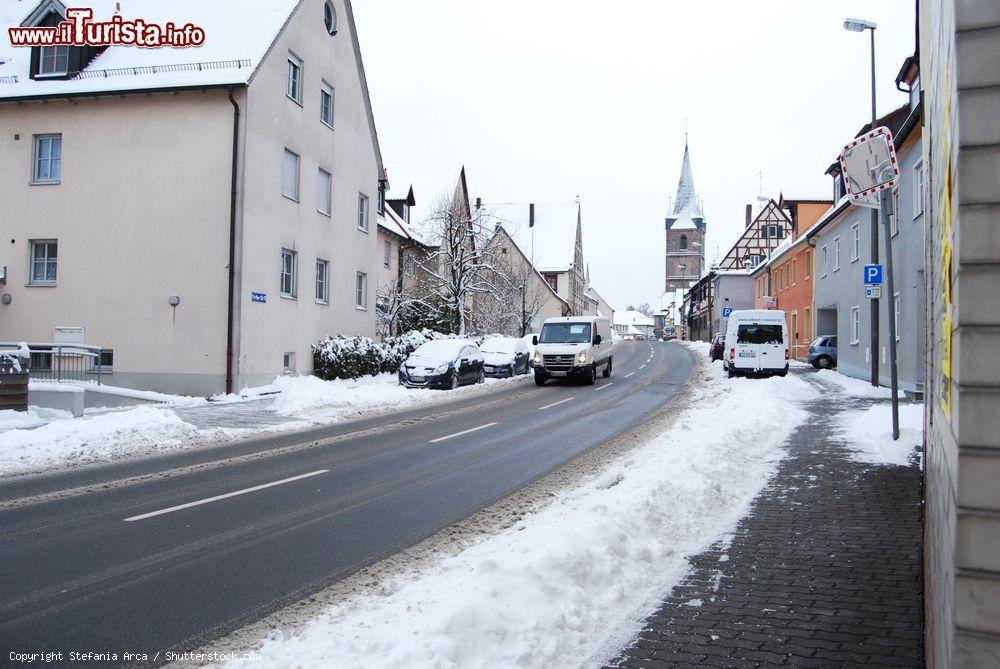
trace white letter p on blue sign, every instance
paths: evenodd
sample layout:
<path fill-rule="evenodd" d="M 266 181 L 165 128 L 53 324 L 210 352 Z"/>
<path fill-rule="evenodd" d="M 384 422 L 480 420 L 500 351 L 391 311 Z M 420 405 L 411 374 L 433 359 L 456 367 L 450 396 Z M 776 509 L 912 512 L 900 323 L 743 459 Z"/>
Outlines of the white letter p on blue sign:
<path fill-rule="evenodd" d="M 867 285 L 882 284 L 882 265 L 878 264 L 869 264 L 864 266 L 864 283 Z"/>

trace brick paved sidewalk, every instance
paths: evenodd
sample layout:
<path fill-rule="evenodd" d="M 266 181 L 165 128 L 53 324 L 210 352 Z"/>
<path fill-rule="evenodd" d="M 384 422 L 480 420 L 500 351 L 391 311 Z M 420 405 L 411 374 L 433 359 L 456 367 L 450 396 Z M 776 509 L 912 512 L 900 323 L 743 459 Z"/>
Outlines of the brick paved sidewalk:
<path fill-rule="evenodd" d="M 769 487 L 754 501 L 751 513 L 739 524 L 730 546 L 719 545 L 691 559 L 693 570 L 648 621 L 638 640 L 611 665 L 630 669 L 702 666 L 739 667 L 769 666 L 818 667 L 922 667 L 922 519 L 920 470 L 916 467 L 874 466 L 851 462 L 842 444 L 828 437 L 837 410 L 869 407 L 873 400 L 845 400 L 842 394 L 831 392 L 809 405 L 811 420 L 792 435 L 786 447 L 789 453 Z"/>

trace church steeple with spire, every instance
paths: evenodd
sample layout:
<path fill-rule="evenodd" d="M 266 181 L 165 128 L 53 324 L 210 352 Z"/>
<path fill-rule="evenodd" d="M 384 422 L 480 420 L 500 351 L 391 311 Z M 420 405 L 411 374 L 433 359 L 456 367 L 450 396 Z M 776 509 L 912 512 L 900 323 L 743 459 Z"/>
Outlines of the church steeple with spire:
<path fill-rule="evenodd" d="M 706 221 L 702 207 L 698 200 L 695 188 L 686 133 L 682 166 L 675 199 L 671 212 L 665 219 L 666 237 L 666 274 L 665 289 L 668 293 L 678 288 L 687 289 L 690 283 L 699 279 L 704 271 Z"/>

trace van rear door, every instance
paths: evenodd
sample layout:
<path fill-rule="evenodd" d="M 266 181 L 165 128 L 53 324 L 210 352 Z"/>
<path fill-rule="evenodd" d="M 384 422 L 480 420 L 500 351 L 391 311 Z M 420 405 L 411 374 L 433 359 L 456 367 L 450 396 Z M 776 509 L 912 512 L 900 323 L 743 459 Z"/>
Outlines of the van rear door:
<path fill-rule="evenodd" d="M 738 327 L 734 361 L 736 368 L 749 369 L 777 369 L 784 368 L 785 363 L 784 352 L 784 335 L 782 323 L 741 323 Z"/>

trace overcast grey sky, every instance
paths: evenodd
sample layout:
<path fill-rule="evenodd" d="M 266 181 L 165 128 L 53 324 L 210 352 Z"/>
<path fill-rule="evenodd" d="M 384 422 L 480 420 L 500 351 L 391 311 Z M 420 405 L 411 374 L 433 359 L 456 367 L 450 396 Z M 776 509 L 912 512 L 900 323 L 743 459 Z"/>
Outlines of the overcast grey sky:
<path fill-rule="evenodd" d="M 614 3 L 585 0 L 356 0 L 354 7 L 383 156 L 393 185 L 412 180 L 419 208 L 453 187 L 460 165 L 466 166 L 471 196 L 489 202 L 570 201 L 580 195 L 584 222 L 584 250 L 594 285 L 616 308 L 660 298 L 664 279 L 664 218 L 679 177 L 687 122 L 695 185 L 708 219 L 708 259 L 727 250 L 743 229 L 745 204 L 756 202 L 761 171 L 765 195 L 804 198 L 829 198 L 831 187 L 824 173 L 840 148 L 870 117 L 869 36 L 843 30 L 843 18 L 853 15 L 875 21 L 879 116 L 907 101 L 893 83 L 904 58 L 915 50 L 914 0 L 770 1 L 679 2 L 664 0 L 620 0 Z"/>

